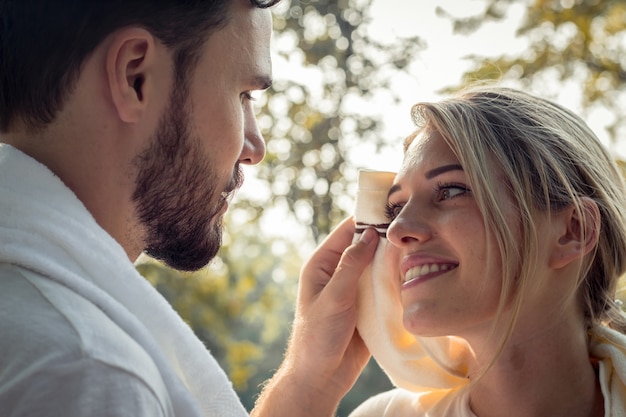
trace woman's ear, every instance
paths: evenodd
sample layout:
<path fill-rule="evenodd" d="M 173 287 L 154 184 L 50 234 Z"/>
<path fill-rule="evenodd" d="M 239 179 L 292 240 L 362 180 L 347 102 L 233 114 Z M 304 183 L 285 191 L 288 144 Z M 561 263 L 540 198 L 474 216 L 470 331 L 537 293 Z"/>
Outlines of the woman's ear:
<path fill-rule="evenodd" d="M 113 103 L 121 120 L 127 123 L 137 122 L 145 108 L 150 95 L 150 85 L 149 81 L 156 59 L 155 40 L 152 34 L 143 28 L 130 27 L 116 31 L 106 53 L 106 70 L 109 87 Z"/>
<path fill-rule="evenodd" d="M 564 267 L 574 260 L 581 259 L 595 248 L 598 242 L 601 224 L 600 213 L 597 204 L 590 198 L 584 197 L 580 199 L 579 207 L 571 205 L 552 216 L 552 226 L 555 233 L 555 240 L 549 260 L 550 268 L 559 269 Z"/>

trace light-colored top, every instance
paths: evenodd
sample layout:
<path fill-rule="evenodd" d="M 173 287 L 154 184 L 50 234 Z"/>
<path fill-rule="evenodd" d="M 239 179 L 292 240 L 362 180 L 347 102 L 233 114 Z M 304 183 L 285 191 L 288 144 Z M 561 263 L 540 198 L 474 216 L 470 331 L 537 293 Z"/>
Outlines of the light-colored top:
<path fill-rule="evenodd" d="M 44 166 L 11 146 L 0 144 L 0 413 L 3 417 L 32 416 L 160 416 L 193 417 L 208 416 L 243 417 L 247 415 L 225 374 L 204 346 L 167 302 L 135 269 L 118 243 L 99 226 L 84 206 L 66 186 Z"/>
<path fill-rule="evenodd" d="M 454 390 L 447 392 L 427 392 L 417 393 L 402 389 L 396 389 L 381 393 L 368 399 L 350 414 L 350 417 L 371 417 L 375 416 L 382 417 L 427 417 L 476 417 L 469 405 L 469 391 L 464 388 Z"/>

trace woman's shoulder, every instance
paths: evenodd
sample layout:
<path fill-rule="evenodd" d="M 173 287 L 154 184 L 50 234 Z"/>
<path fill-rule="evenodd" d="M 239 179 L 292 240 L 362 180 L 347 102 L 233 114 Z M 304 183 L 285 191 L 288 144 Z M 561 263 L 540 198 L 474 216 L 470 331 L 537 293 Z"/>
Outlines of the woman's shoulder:
<path fill-rule="evenodd" d="M 397 388 L 370 397 L 352 412 L 349 417 L 403 417 L 407 416 L 416 417 L 476 417 L 470 410 L 467 389 L 426 391 L 417 393 Z"/>
<path fill-rule="evenodd" d="M 349 417 L 372 417 L 399 415 L 394 413 L 390 414 L 391 409 L 395 409 L 402 404 L 408 404 L 416 394 L 400 389 L 395 389 L 380 393 L 369 398 L 360 405 L 351 413 Z M 408 411 L 411 408 L 407 408 Z"/>

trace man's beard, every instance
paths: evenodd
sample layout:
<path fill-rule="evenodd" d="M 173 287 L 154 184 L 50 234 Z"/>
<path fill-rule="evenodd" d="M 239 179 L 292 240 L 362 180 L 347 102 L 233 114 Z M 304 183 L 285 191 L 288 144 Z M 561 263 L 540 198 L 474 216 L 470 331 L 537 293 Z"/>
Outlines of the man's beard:
<path fill-rule="evenodd" d="M 235 164 L 232 180 L 225 190 L 217 188 L 219 175 L 210 168 L 210 160 L 202 159 L 204 154 L 191 136 L 186 99 L 186 89 L 175 85 L 171 99 L 148 149 L 138 156 L 136 161 L 138 172 L 133 199 L 136 203 L 139 219 L 146 232 L 145 253 L 164 262 L 172 268 L 191 271 L 205 267 L 218 252 L 222 239 L 222 223 L 221 214 L 225 200 L 224 192 L 230 193 L 241 185 L 243 178 L 239 163 Z"/>

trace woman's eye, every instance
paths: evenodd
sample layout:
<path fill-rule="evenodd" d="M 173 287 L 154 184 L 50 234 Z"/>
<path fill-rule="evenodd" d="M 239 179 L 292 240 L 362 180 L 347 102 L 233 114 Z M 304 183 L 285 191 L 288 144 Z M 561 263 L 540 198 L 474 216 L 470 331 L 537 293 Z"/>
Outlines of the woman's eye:
<path fill-rule="evenodd" d="M 437 201 L 443 201 L 447 200 L 464 195 L 472 191 L 467 187 L 460 184 L 438 184 L 435 190 L 437 197 Z"/>
<path fill-rule="evenodd" d="M 387 202 L 385 209 L 385 214 L 387 218 L 391 221 L 393 221 L 400 213 L 403 207 L 403 205 L 391 202 Z"/>

